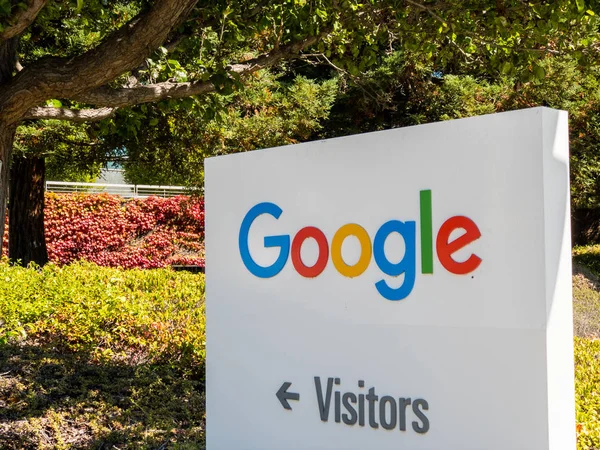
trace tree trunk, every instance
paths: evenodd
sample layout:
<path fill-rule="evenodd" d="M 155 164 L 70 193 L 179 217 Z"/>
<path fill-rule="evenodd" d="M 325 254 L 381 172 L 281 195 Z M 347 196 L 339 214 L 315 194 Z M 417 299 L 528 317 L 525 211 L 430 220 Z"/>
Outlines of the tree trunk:
<path fill-rule="evenodd" d="M 10 162 L 12 151 L 14 138 L 16 127 L 3 125 L 0 121 L 0 256 L 2 256 L 2 243 L 5 230 L 6 210 L 9 181 L 8 183 L 9 176 Z"/>
<path fill-rule="evenodd" d="M 14 139 L 16 129 L 16 125 L 8 124 L 1 119 L 1 113 L 2 109 L 0 107 L 0 257 L 3 253 L 3 238 L 5 230 L 6 211 L 8 190 L 9 186 L 9 173 L 10 163 Z M 0 88 L 11 80 L 17 61 L 17 51 L 19 43 L 19 36 L 0 42 Z"/>
<path fill-rule="evenodd" d="M 11 170 L 9 208 L 9 259 L 26 267 L 31 261 L 41 266 L 48 262 L 48 256 L 45 239 L 44 222 L 45 161 L 43 157 L 24 157 L 20 156 L 13 158 Z"/>
<path fill-rule="evenodd" d="M 0 85 L 6 83 L 11 80 L 18 59 L 17 56 L 17 52 L 19 44 L 19 37 L 13 37 L 13 38 L 0 42 Z"/>

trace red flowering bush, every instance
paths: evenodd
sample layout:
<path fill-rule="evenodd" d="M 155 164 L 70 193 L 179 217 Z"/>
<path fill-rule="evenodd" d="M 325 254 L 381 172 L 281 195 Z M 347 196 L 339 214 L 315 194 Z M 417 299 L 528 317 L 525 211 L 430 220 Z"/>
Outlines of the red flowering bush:
<path fill-rule="evenodd" d="M 88 260 L 102 266 L 130 268 L 155 268 L 178 264 L 204 266 L 204 203 L 202 198 L 179 196 L 165 199 L 156 197 L 126 200 L 118 196 L 103 194 L 62 194 L 46 193 L 45 229 L 49 260 L 59 264 L 67 264 L 76 260 Z"/>

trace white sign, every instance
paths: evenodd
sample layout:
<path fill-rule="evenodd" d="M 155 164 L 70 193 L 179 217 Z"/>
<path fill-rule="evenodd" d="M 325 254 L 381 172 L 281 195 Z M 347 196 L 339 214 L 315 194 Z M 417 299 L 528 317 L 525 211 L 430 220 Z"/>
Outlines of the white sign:
<path fill-rule="evenodd" d="M 575 449 L 574 386 L 572 328 L 567 113 L 539 108 L 360 135 L 208 159 L 206 163 L 207 349 L 207 449 L 255 449 L 566 450 Z"/>

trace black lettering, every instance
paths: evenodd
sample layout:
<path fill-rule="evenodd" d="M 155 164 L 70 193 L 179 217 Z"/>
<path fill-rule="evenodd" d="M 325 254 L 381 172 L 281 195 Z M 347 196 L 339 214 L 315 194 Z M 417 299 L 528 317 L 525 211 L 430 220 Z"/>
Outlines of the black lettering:
<path fill-rule="evenodd" d="M 330 405 L 332 391 L 333 385 L 333 378 L 328 378 L 327 385 L 326 397 L 324 400 L 321 384 L 320 377 L 314 377 L 315 384 L 317 397 L 320 416 L 321 420 L 327 422 L 328 420 Z"/>
<path fill-rule="evenodd" d="M 399 398 L 399 429 L 402 431 L 406 431 L 406 409 L 411 403 L 411 398 Z"/>
<path fill-rule="evenodd" d="M 358 405 L 359 415 L 359 425 L 361 426 L 365 426 L 365 409 L 364 405 L 365 395 L 363 394 L 359 394 L 359 401 Z"/>
<path fill-rule="evenodd" d="M 373 428 L 378 428 L 379 426 L 375 419 L 375 404 L 379 398 L 375 393 L 375 388 L 373 387 L 369 389 L 369 392 L 366 397 L 369 407 L 369 425 Z"/>
<path fill-rule="evenodd" d="M 356 395 L 350 392 L 348 392 L 343 395 L 342 399 L 343 405 L 350 414 L 344 413 L 342 417 L 343 422 L 348 425 L 352 425 L 356 424 L 357 420 L 357 415 L 356 411 L 354 407 L 351 403 L 356 404 L 357 399 Z"/>
<path fill-rule="evenodd" d="M 430 428 L 430 424 L 428 419 L 425 415 L 419 408 L 427 411 L 429 409 L 428 402 L 423 399 L 416 399 L 413 403 L 412 408 L 414 413 L 421 422 L 421 425 L 417 421 L 413 421 L 412 424 L 413 430 L 418 433 L 423 434 L 427 432 Z"/>
<path fill-rule="evenodd" d="M 359 426 L 365 426 L 365 417 L 364 398 L 364 394 L 359 394 L 359 401 L 358 405 L 359 417 Z M 359 380 L 358 385 L 360 388 L 364 388 L 365 382 L 364 384 L 364 380 Z"/>
<path fill-rule="evenodd" d="M 391 430 L 396 427 L 397 417 L 397 407 L 396 402 L 394 398 L 389 396 L 385 396 L 380 399 L 379 408 L 379 419 L 381 424 L 383 428 L 387 430 Z M 386 404 L 389 403 L 390 407 L 390 420 L 388 421 L 386 417 Z"/>

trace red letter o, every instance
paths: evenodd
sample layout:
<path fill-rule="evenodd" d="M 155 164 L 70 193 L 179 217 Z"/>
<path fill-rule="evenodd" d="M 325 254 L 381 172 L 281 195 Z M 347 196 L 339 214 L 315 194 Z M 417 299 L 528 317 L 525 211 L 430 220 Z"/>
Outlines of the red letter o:
<path fill-rule="evenodd" d="M 329 249 L 327 239 L 321 230 L 315 227 L 311 227 L 310 226 L 302 229 L 297 233 L 293 240 L 291 248 L 291 257 L 293 265 L 296 270 L 302 277 L 313 278 L 321 274 L 326 267 L 329 256 Z M 301 249 L 303 242 L 308 238 L 312 238 L 317 242 L 319 249 L 319 255 L 315 264 L 311 267 L 306 266 L 301 259 Z"/>

